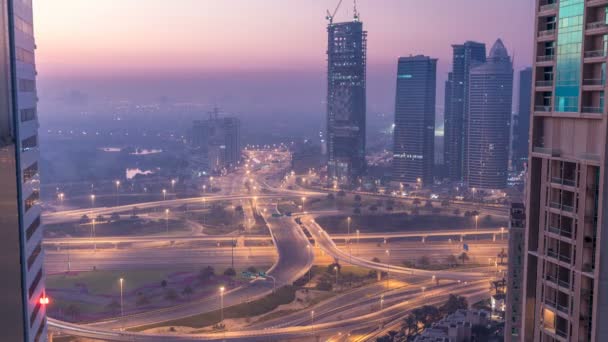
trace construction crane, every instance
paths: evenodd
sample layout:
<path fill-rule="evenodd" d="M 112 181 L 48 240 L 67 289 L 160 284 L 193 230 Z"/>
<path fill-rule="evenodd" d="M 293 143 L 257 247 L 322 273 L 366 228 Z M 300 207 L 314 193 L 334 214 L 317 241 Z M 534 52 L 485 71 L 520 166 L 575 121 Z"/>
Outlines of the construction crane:
<path fill-rule="evenodd" d="M 329 22 L 330 26 L 333 22 L 333 20 L 342 3 L 343 0 L 340 0 L 333 13 L 330 13 L 328 9 L 326 18 Z"/>

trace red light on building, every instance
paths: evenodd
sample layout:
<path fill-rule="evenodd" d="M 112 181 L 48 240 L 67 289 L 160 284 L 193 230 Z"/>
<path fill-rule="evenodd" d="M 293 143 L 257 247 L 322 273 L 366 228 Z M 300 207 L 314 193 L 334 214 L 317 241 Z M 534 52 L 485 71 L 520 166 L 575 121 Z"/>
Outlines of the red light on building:
<path fill-rule="evenodd" d="M 47 297 L 41 297 L 40 300 L 39 299 L 41 305 L 48 305 L 49 303 L 49 298 Z"/>

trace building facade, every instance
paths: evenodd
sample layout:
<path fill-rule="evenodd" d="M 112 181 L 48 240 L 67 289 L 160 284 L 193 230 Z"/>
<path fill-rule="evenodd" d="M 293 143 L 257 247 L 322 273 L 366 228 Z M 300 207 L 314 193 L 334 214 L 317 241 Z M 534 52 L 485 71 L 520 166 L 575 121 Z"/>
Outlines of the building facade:
<path fill-rule="evenodd" d="M 208 120 L 196 120 L 193 125 L 192 140 L 192 144 L 195 149 L 195 153 L 201 155 L 204 167 L 209 174 L 221 173 L 232 169 L 237 166 L 241 159 L 242 150 L 240 132 L 240 120 L 235 117 L 227 117 L 221 118 L 216 114 L 211 116 Z"/>
<path fill-rule="evenodd" d="M 608 241 L 608 230 L 604 221 L 608 209 L 606 199 L 606 179 L 607 113 L 605 103 L 605 79 L 608 26 L 607 21 L 608 1 L 565 0 L 556 1 L 536 0 L 535 5 L 535 52 L 533 98 L 530 151 L 527 185 L 526 257 L 525 261 L 523 334 L 522 341 L 608 341 L 608 249 L 601 247 L 602 241 Z"/>
<path fill-rule="evenodd" d="M 363 175 L 366 167 L 365 157 L 366 147 L 366 64 L 367 32 L 363 30 L 363 25 L 356 16 L 354 21 L 341 23 L 329 23 L 328 28 L 328 72 L 327 117 L 327 143 L 328 161 L 327 166 L 328 182 L 349 183 Z"/>
<path fill-rule="evenodd" d="M 529 133 L 530 123 L 532 85 L 532 68 L 525 68 L 519 72 L 519 95 L 517 115 L 514 116 L 512 127 L 512 142 L 511 146 L 512 150 L 512 169 L 519 171 L 524 170 L 524 164 L 526 164 L 528 159 Z"/>
<path fill-rule="evenodd" d="M 470 71 L 471 67 L 486 62 L 486 49 L 485 44 L 469 41 L 463 44 L 453 45 L 453 53 L 452 70 L 446 83 L 446 90 L 444 126 L 445 137 L 444 142 L 444 162 L 448 171 L 449 179 L 454 182 L 463 182 L 465 174 L 465 144 L 467 133 L 466 117 L 468 109 L 468 87 Z"/>
<path fill-rule="evenodd" d="M 499 38 L 493 46 L 485 63 L 472 67 L 468 81 L 468 113 L 466 117 L 467 132 L 465 143 L 466 156 L 465 179 L 469 188 L 493 190 L 506 188 L 508 175 L 511 112 L 512 108 L 513 69 L 511 60 L 505 47 Z"/>
<path fill-rule="evenodd" d="M 2 62 L 0 82 L 0 227 L 2 234 L 0 241 L 0 262 L 3 279 L 0 285 L 0 310 L 2 339 L 8 341 L 39 341 L 46 340 L 46 319 L 42 240 L 41 209 L 39 204 L 38 147 L 38 134 L 35 52 L 32 6 L 32 2 L 28 0 L 1 0 L 0 19 L 1 26 L 0 45 Z"/>
<path fill-rule="evenodd" d="M 507 303 L 505 313 L 505 327 L 504 332 L 505 338 L 505 342 L 511 342 L 520 341 L 521 337 L 521 327 L 523 295 L 523 281 L 524 259 L 525 255 L 524 251 L 525 223 L 525 206 L 521 203 L 512 203 L 510 209 L 508 257 L 507 291 L 506 296 Z"/>
<path fill-rule="evenodd" d="M 400 57 L 398 63 L 395 109 L 395 125 L 393 137 L 394 141 L 392 173 L 393 182 L 417 186 L 433 184 L 435 124 L 436 76 L 436 70 L 437 60 L 426 56 Z"/>

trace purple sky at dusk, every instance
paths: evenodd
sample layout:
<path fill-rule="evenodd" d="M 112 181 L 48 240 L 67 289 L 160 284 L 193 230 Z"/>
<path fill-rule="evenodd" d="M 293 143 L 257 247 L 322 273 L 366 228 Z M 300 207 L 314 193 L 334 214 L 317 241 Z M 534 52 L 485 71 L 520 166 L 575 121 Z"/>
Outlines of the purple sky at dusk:
<path fill-rule="evenodd" d="M 116 0 L 93 1 L 72 0 L 35 1 L 35 25 L 38 49 L 37 58 L 41 98 L 56 99 L 69 90 L 79 90 L 94 98 L 112 99 L 129 96 L 131 89 L 134 100 L 154 99 L 164 95 L 177 99 L 203 103 L 220 101 L 222 106 L 236 112 L 268 112 L 293 110 L 294 113 L 323 111 L 326 37 L 325 9 L 335 7 L 337 1 L 313 0 Z M 450 66 L 451 44 L 472 40 L 484 42 L 490 46 L 498 37 L 502 38 L 511 54 L 515 54 L 515 71 L 531 63 L 532 50 L 533 0 L 359 0 L 358 5 L 368 36 L 369 111 L 392 111 L 397 57 L 411 54 L 424 54 L 439 58 L 438 79 L 438 106 L 442 108 L 443 84 Z M 352 1 L 345 0 L 337 19 L 349 19 L 352 15 Z M 112 86 L 110 81 L 121 85 Z"/>

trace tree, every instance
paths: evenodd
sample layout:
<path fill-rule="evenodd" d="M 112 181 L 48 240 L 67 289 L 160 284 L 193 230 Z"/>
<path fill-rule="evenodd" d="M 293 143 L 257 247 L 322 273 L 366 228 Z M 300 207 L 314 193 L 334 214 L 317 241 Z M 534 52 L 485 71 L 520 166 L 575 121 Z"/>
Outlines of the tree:
<path fill-rule="evenodd" d="M 452 294 L 450 294 L 448 299 L 445 303 L 441 308 L 441 310 L 443 313 L 448 315 L 453 313 L 460 309 L 467 309 L 468 307 L 468 303 L 466 299 L 466 298 Z"/>
<path fill-rule="evenodd" d="M 441 202 L 441 206 L 444 207 L 450 206 L 449 205 L 449 201 L 447 200 L 442 200 Z"/>
<path fill-rule="evenodd" d="M 433 208 L 433 206 L 432 201 L 428 200 L 427 200 L 425 204 L 425 208 L 429 209 Z"/>
<path fill-rule="evenodd" d="M 361 214 L 361 209 L 359 208 L 355 208 L 353 211 L 353 213 L 358 215 Z"/>
<path fill-rule="evenodd" d="M 448 255 L 446 258 L 446 263 L 451 267 L 455 266 L 458 262 L 458 258 L 454 255 Z"/>
<path fill-rule="evenodd" d="M 120 220 L 120 215 L 117 213 L 112 213 L 110 219 L 112 221 L 116 221 Z"/>
<path fill-rule="evenodd" d="M 430 258 L 428 256 L 424 255 L 418 259 L 418 265 L 425 267 L 430 265 L 431 263 Z"/>
<path fill-rule="evenodd" d="M 335 197 L 333 193 L 329 193 L 326 198 L 327 198 L 327 200 L 331 201 L 335 200 Z"/>
<path fill-rule="evenodd" d="M 358 194 L 357 193 L 354 197 L 354 201 L 359 202 L 361 202 L 362 199 L 360 195 Z"/>
<path fill-rule="evenodd" d="M 500 264 L 503 264 L 504 262 L 504 258 L 508 257 L 507 256 L 507 255 L 504 248 L 503 247 L 501 251 L 497 256 L 499 259 L 500 257 Z"/>
<path fill-rule="evenodd" d="M 341 190 L 337 193 L 338 198 L 339 197 L 345 197 L 346 195 L 345 191 Z"/>
<path fill-rule="evenodd" d="M 415 198 L 413 201 L 413 204 L 417 207 L 421 204 L 421 200 L 419 198 Z"/>
<path fill-rule="evenodd" d="M 438 308 L 434 306 L 429 305 L 425 305 L 425 306 L 414 309 L 412 313 L 418 325 L 423 325 L 421 326 L 426 327 L 441 318 L 441 314 Z"/>
<path fill-rule="evenodd" d="M 189 298 L 193 293 L 193 289 L 189 286 L 187 286 L 183 289 L 182 294 L 185 296 Z"/>
<path fill-rule="evenodd" d="M 459 257 L 460 261 L 461 259 L 463 264 L 464 265 L 466 261 L 470 259 L 467 253 L 466 252 L 462 252 Z"/>
<path fill-rule="evenodd" d="M 418 328 L 417 324 L 416 319 L 412 314 L 409 314 L 404 318 L 402 326 L 405 331 L 405 334 L 407 338 L 408 338 L 417 333 L 418 332 Z"/>
<path fill-rule="evenodd" d="M 223 274 L 225 275 L 223 276 L 228 276 L 233 277 L 231 276 L 236 276 L 236 270 L 235 272 L 234 268 L 230 267 L 226 269 Z"/>
<path fill-rule="evenodd" d="M 247 269 L 248 272 L 253 273 L 258 273 L 258 272 L 257 268 L 253 266 L 249 266 Z"/>
<path fill-rule="evenodd" d="M 380 259 L 376 257 L 373 257 L 372 260 L 372 262 L 379 263 L 380 261 Z"/>
<path fill-rule="evenodd" d="M 460 209 L 454 209 L 453 214 L 456 215 L 460 215 L 461 213 Z"/>
<path fill-rule="evenodd" d="M 208 266 L 206 267 L 200 271 L 199 276 L 200 279 L 203 280 L 207 280 L 213 277 L 215 274 L 214 268 L 212 266 Z"/>
<path fill-rule="evenodd" d="M 167 281 L 163 279 L 161 282 L 161 286 L 162 288 L 166 288 L 167 286 Z"/>

